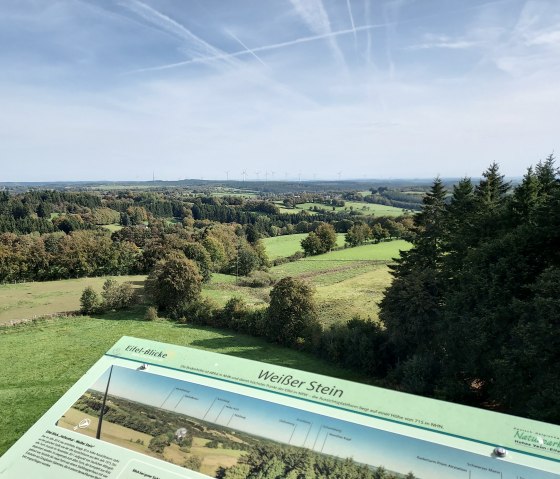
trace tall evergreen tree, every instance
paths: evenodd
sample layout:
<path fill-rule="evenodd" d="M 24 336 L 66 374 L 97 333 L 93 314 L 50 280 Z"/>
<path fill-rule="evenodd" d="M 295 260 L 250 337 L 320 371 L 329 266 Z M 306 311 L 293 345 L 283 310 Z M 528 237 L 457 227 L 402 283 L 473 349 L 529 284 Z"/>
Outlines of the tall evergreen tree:
<path fill-rule="evenodd" d="M 434 375 L 438 368 L 438 355 L 437 332 L 440 328 L 440 303 L 443 292 L 440 271 L 444 254 L 443 242 L 445 235 L 445 202 L 446 192 L 440 178 L 436 178 L 430 190 L 424 197 L 422 210 L 415 218 L 415 227 L 417 231 L 413 249 L 407 252 L 403 252 L 392 269 L 395 278 L 381 302 L 380 317 L 384 323 L 400 364 L 397 374 L 402 382 L 410 384 L 409 391 L 430 394 Z M 412 376 L 423 377 L 423 381 L 408 381 Z"/>

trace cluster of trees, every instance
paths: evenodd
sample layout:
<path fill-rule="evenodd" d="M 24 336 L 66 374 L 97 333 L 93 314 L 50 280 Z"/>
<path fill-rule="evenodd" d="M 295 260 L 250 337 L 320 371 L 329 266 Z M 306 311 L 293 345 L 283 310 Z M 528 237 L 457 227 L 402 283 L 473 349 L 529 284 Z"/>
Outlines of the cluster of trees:
<path fill-rule="evenodd" d="M 115 280 L 109 279 L 104 282 L 102 291 L 100 296 L 91 286 L 86 287 L 83 292 L 80 299 L 81 313 L 90 315 L 115 310 L 122 310 L 128 308 L 138 301 L 139 299 L 130 282 L 125 282 L 120 284 Z"/>
<path fill-rule="evenodd" d="M 317 228 L 301 241 L 302 248 L 306 256 L 309 256 L 322 254 L 332 250 L 336 246 L 337 236 L 335 229 L 331 224 L 325 223 L 321 223 Z"/>
<path fill-rule="evenodd" d="M 108 232 L 98 231 L 75 231 L 70 234 L 62 232 L 40 235 L 18 235 L 11 233 L 0 234 L 0 283 L 22 281 L 41 281 L 92 276 L 131 274 L 141 270 L 141 251 L 134 243 L 128 242 L 119 243 L 112 241 Z"/>
<path fill-rule="evenodd" d="M 201 298 L 202 278 L 195 263 L 187 258 L 175 254 L 159 262 L 147 278 L 145 289 L 147 299 L 168 316 L 186 322 L 190 321 L 217 327 L 224 327 L 258 336 L 264 336 L 275 342 L 298 348 L 308 348 L 311 340 L 316 331 L 320 331 L 316 304 L 313 295 L 313 289 L 307 282 L 291 277 L 285 277 L 274 284 L 270 294 L 270 305 L 266 308 L 255 310 L 248 307 L 244 300 L 238 297 L 231 298 L 222 309 L 210 301 Z"/>
<path fill-rule="evenodd" d="M 380 187 L 371 189 L 371 194 L 363 197 L 364 202 L 392 206 L 399 208 L 411 210 L 419 210 L 422 205 L 422 195 L 416 195 L 408 194 L 398 190 L 390 189 L 386 187 Z"/>
<path fill-rule="evenodd" d="M 372 240 L 376 243 L 378 243 L 391 236 L 391 232 L 385 228 L 378 222 L 377 222 L 370 227 L 367 223 L 355 223 L 345 235 L 345 242 L 350 246 L 356 246 L 364 244 Z M 397 234 L 400 234 L 399 230 L 397 230 Z M 399 223 L 395 223 L 396 226 Z"/>
<path fill-rule="evenodd" d="M 501 174 L 496 164 L 491 165 L 477 185 L 465 178 L 455 186 L 449 199 L 440 179 L 436 179 L 430 191 L 425 197 L 422 212 L 415 217 L 417 233 L 412 250 L 403 254 L 394 269 L 394 280 L 381 303 L 381 317 L 387 329 L 388 343 L 393 355 L 391 381 L 408 391 L 475 405 L 488 404 L 505 411 L 555 423 L 560 423 L 559 385 L 560 335 L 560 183 L 554 160 L 552 156 L 528 170 L 521 183 L 512 190 Z"/>
<path fill-rule="evenodd" d="M 395 479 L 402 477 L 388 471 L 381 467 L 373 469 L 366 465 L 357 463 L 350 458 L 342 459 L 317 453 L 301 448 L 268 444 L 261 444 L 254 447 L 249 454 L 242 456 L 236 465 L 228 468 L 220 468 L 216 475 L 217 479 L 270 479 L 283 478 L 296 479 L 300 478 L 313 479 L 345 478 L 350 479 Z M 408 473 L 404 479 L 412 479 L 416 477 L 413 473 Z"/>
<path fill-rule="evenodd" d="M 49 191 L 30 191 L 17 194 L 0 193 L 0 282 L 39 281 L 90 276 L 148 273 L 171 251 L 178 251 L 197 263 L 201 275 L 206 282 L 214 271 L 244 276 L 269 265 L 259 237 L 295 233 L 311 233 L 303 245 L 307 255 L 330 251 L 335 245 L 334 231 L 346 233 L 359 223 L 344 214 L 327 213 L 311 216 L 306 212 L 295 214 L 279 214 L 277 205 L 268 200 L 232 197 L 198 196 L 177 191 L 159 192 L 118 192 L 92 193 Z M 405 235 L 410 228 L 405 217 L 396 219 L 360 217 L 374 232 L 366 237 L 380 238 L 387 234 L 394 237 Z M 302 199 L 314 199 L 332 203 L 340 200 L 329 196 L 301 194 Z M 110 235 L 102 225 L 119 223 L 125 228 Z M 354 234 L 361 229 L 358 225 L 350 232 L 351 244 L 359 244 L 364 238 Z M 171 224 L 167 216 L 174 215 L 176 223 Z"/>
<path fill-rule="evenodd" d="M 105 229 L 85 230 L 44 234 L 17 235 L 13 233 L 0 234 L 0 282 L 39 281 L 95 276 L 148 273 L 155 267 L 156 263 L 172 253 L 180 254 L 195 262 L 204 281 L 209 281 L 212 272 L 221 272 L 240 275 L 246 275 L 255 270 L 266 268 L 269 263 L 259 235 L 249 225 L 244 229 L 237 225 L 209 224 L 198 230 L 177 225 L 168 225 L 163 222 L 155 221 L 149 225 L 130 226 L 112 234 Z"/>
<path fill-rule="evenodd" d="M 336 247 L 336 232 L 345 232 L 345 243 L 351 247 L 358 246 L 372 241 L 377 243 L 390 238 L 403 238 L 409 240 L 414 236 L 413 227 L 413 220 L 409 217 L 404 216 L 396 218 L 380 217 L 362 221 L 341 220 L 333 224 L 321 222 L 315 222 L 310 226 L 311 231 L 307 237 L 301 241 L 301 245 L 306 257 L 325 253 Z"/>

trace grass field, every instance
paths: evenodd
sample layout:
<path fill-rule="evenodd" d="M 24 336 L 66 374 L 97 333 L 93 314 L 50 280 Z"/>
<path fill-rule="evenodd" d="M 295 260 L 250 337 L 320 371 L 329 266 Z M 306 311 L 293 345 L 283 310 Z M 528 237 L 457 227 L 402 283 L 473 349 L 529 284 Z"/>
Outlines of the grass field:
<path fill-rule="evenodd" d="M 390 285 L 392 278 L 389 273 L 388 265 L 394 258 L 399 256 L 399 250 L 410 250 L 411 244 L 401 240 L 343 249 L 281 265 L 271 268 L 271 274 L 278 279 L 287 276 L 297 277 L 306 280 L 315 286 L 320 320 L 325 325 L 347 321 L 356 315 L 365 318 L 377 319 L 378 309 L 377 303 L 381 300 L 384 290 Z"/>
<path fill-rule="evenodd" d="M 123 227 L 122 225 L 118 224 L 111 224 L 107 225 L 103 225 L 102 227 L 112 232 L 120 231 Z"/>
<path fill-rule="evenodd" d="M 0 324 L 13 320 L 24 319 L 29 319 L 37 316 L 78 310 L 81 306 L 79 301 L 82 291 L 89 285 L 100 293 L 103 284 L 107 277 L 99 277 L 97 278 L 87 278 L 42 282 L 36 282 L 0 285 Z M 131 281 L 136 288 L 142 286 L 146 276 L 119 276 L 113 278 L 120 282 Z"/>
<path fill-rule="evenodd" d="M 376 303 L 381 293 L 390 283 L 391 279 L 388 273 L 387 263 L 399 255 L 399 250 L 409 248 L 410 244 L 403 241 L 394 241 L 343 249 L 270 268 L 271 275 L 277 280 L 288 275 L 306 279 L 317 288 L 317 299 L 320 304 L 321 318 L 326 324 L 350 319 L 355 314 L 375 318 L 377 309 Z M 21 319 L 31 319 L 38 316 L 78 310 L 80 306 L 79 299 L 84 287 L 91 286 L 99 293 L 106 278 L 82 278 L 78 279 L 44 282 L 9 284 L 0 285 L 0 324 Z M 258 307 L 265 306 L 269 299 L 270 288 L 252 288 L 238 285 L 234 276 L 219 274 L 214 274 L 211 281 L 203 287 L 203 296 L 213 300 L 221 307 L 233 296 L 241 296 L 249 305 Z M 278 238 L 291 240 L 280 245 L 276 244 L 276 251 L 289 251 L 298 244 L 299 237 L 306 235 L 292 235 Z M 117 281 L 131 281 L 135 287 L 142 287 L 146 276 L 116 276 Z M 354 293 L 359 290 L 370 292 L 359 295 Z M 371 295 L 371 288 L 376 292 Z"/>
<path fill-rule="evenodd" d="M 316 214 L 311 208 L 316 207 L 330 211 L 348 211 L 353 210 L 366 215 L 383 216 L 399 216 L 407 213 L 403 209 L 390 206 L 362 202 L 346 201 L 344 207 L 335 207 L 329 206 L 319 203 L 305 203 L 299 204 L 294 208 L 286 208 L 282 206 L 282 203 L 277 203 L 281 213 L 295 214 L 301 211 L 306 211 L 312 215 Z"/>
<path fill-rule="evenodd" d="M 103 319 L 87 317 L 74 317 L 48 320 L 16 326 L 0 328 L 0 411 L 0 454 L 4 453 L 33 423 L 123 335 L 127 335 L 188 346 L 305 370 L 352 380 L 365 380 L 361 376 L 327 364 L 304 353 L 279 347 L 257 338 L 208 328 L 180 325 L 165 321 L 146 322 L 133 319 L 143 316 L 143 307 L 129 312 L 108 315 Z"/>
<path fill-rule="evenodd" d="M 265 238 L 262 240 L 268 256 L 271 260 L 281 257 L 287 257 L 299 251 L 303 252 L 301 245 L 301 240 L 307 237 L 308 233 L 303 233 L 299 234 L 294 234 Z M 345 242 L 345 233 L 337 233 L 337 246 L 343 246 Z"/>

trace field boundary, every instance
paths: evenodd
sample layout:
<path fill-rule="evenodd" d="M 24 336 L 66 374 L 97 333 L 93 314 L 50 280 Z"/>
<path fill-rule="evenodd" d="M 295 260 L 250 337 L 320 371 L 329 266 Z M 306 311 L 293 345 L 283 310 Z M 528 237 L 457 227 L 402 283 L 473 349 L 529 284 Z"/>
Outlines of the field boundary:
<path fill-rule="evenodd" d="M 32 323 L 49 320 L 50 319 L 71 317 L 75 317 L 80 315 L 80 311 L 65 311 L 47 314 L 39 315 L 35 315 L 30 318 L 24 318 L 12 320 L 6 322 L 0 323 L 0 329 L 14 327 L 19 325 Z"/>

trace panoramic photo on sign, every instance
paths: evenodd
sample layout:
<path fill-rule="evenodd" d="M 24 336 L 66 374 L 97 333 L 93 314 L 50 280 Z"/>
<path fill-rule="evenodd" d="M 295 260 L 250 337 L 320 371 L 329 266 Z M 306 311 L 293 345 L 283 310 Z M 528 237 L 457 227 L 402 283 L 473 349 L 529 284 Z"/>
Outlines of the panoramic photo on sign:
<path fill-rule="evenodd" d="M 554 479 L 560 464 L 560 427 L 385 390 L 324 376 L 167 344 L 124 337 L 0 459 L 0 475 L 9 478 L 29 477 L 60 478 L 83 476 L 95 478 L 146 477 L 205 477 L 222 478 L 287 477 L 435 478 L 442 479 L 480 478 L 529 479 L 533 478 Z"/>

